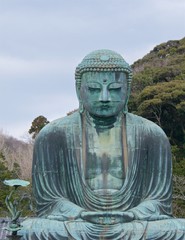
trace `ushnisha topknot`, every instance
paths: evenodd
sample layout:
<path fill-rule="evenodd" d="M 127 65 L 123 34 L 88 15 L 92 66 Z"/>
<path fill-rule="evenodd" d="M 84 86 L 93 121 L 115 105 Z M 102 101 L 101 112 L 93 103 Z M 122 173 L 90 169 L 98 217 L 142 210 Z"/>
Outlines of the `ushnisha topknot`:
<path fill-rule="evenodd" d="M 125 72 L 127 75 L 128 88 L 130 88 L 130 84 L 132 79 L 132 72 L 131 68 L 128 63 L 124 60 L 122 56 L 114 51 L 105 49 L 101 49 L 103 50 L 97 50 L 90 53 L 84 57 L 82 61 L 77 67 L 75 72 L 75 76 L 77 88 L 80 88 L 81 84 L 81 78 L 83 73 L 88 72 L 105 72 L 109 71 L 118 72 Z"/>

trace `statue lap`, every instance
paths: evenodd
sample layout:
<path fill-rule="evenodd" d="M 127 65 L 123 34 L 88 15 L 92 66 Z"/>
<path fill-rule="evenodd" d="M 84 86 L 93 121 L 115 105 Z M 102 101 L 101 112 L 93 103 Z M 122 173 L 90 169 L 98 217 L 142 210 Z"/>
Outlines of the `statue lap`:
<path fill-rule="evenodd" d="M 73 239 L 78 240 L 85 239 L 83 240 L 95 239 L 110 239 L 114 240 L 121 239 L 128 240 L 126 239 L 141 240 L 149 240 L 154 239 L 158 240 L 162 239 L 175 240 L 180 240 L 185 239 L 185 219 L 172 219 L 156 221 L 133 221 L 129 223 L 119 224 L 108 226 L 106 225 L 92 224 L 88 222 L 80 221 L 69 221 L 63 222 L 52 220 L 37 218 L 24 221 L 24 231 L 23 235 L 25 240 L 36 239 L 49 240 L 47 239 L 58 240 Z"/>

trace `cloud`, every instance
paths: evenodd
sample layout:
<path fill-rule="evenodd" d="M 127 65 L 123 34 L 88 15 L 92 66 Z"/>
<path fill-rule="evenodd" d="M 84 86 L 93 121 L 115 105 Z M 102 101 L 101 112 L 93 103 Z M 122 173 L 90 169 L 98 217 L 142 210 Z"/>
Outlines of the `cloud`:
<path fill-rule="evenodd" d="M 48 60 L 48 59 L 44 60 L 40 59 L 32 60 L 18 58 L 7 56 L 3 56 L 5 57 L 0 57 L 0 76 L 4 75 L 8 77 L 22 75 L 27 74 L 37 76 L 43 73 L 47 75 L 48 74 L 61 72 L 64 74 L 69 73 L 69 70 L 70 72 L 73 65 L 74 67 L 76 62 L 75 59 L 64 58 L 56 59 L 58 58 Z"/>

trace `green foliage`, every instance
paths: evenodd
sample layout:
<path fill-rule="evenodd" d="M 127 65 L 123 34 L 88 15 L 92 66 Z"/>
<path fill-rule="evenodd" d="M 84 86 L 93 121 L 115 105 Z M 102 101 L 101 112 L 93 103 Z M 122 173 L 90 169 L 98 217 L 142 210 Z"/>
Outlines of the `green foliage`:
<path fill-rule="evenodd" d="M 185 217 L 185 37 L 184 39 L 173 41 L 168 41 L 167 43 L 163 43 L 157 46 L 148 54 L 136 62 L 132 65 L 134 76 L 133 75 L 132 90 L 129 105 L 129 111 L 142 116 L 158 124 L 166 133 L 172 145 L 173 167 L 174 178 L 173 191 L 173 203 L 174 215 L 177 217 Z"/>
<path fill-rule="evenodd" d="M 159 83 L 157 85 L 144 88 L 138 96 L 137 99 L 137 112 L 138 114 L 151 120 L 161 126 L 168 136 L 172 144 L 183 145 L 185 140 L 185 110 L 184 112 L 185 106 L 184 102 L 185 100 L 185 81 L 179 80 L 175 80 L 175 81 Z"/>
<path fill-rule="evenodd" d="M 183 145 L 185 141 L 185 65 L 185 56 L 184 52 L 185 48 L 185 37 L 184 39 L 173 41 L 168 41 L 167 43 L 163 43 L 157 46 L 148 54 L 143 58 L 134 63 L 132 67 L 134 72 L 131 100 L 129 104 L 129 109 L 130 111 L 147 118 L 153 121 L 163 128 L 173 145 Z"/>
<path fill-rule="evenodd" d="M 174 199 L 172 203 L 173 215 L 178 218 L 185 218 L 185 200 L 183 199 Z"/>
<path fill-rule="evenodd" d="M 9 189 L 3 184 L 3 181 L 6 179 L 15 178 L 15 174 L 7 169 L 5 166 L 3 160 L 4 162 L 4 157 L 2 153 L 0 153 L 0 187 L 1 191 L 0 196 L 0 215 L 6 215 L 7 213 L 5 202 L 5 199 L 8 193 L 9 193 Z"/>
<path fill-rule="evenodd" d="M 173 200 L 172 204 L 173 208 L 173 212 L 174 216 L 181 218 L 185 218 L 185 176 L 181 176 L 175 175 L 173 177 Z"/>
<path fill-rule="evenodd" d="M 185 146 L 179 147 L 175 145 L 176 146 L 172 146 L 172 150 L 173 168 L 173 205 L 173 212 L 174 216 L 178 217 L 185 218 Z"/>
<path fill-rule="evenodd" d="M 173 145 L 175 146 L 172 146 L 172 151 L 173 167 L 173 171 L 174 175 L 179 176 L 185 176 L 185 145 L 180 147 L 177 146 L 177 145 Z"/>
<path fill-rule="evenodd" d="M 34 214 L 34 199 L 33 201 L 31 186 L 23 187 L 19 186 L 13 194 L 12 199 L 10 199 L 12 202 L 11 206 L 12 205 L 16 206 L 14 207 L 16 211 L 15 212 L 16 214 L 20 214 L 20 216 L 33 216 Z M 11 217 L 13 220 L 15 216 L 13 215 L 12 214 L 10 210 L 9 209 L 8 216 Z M 12 192 L 12 187 L 7 187 L 8 190 L 9 188 L 9 194 L 11 190 Z M 13 198 L 13 202 L 12 200 Z"/>
<path fill-rule="evenodd" d="M 9 171 L 7 167 L 5 166 L 4 161 L 5 163 L 5 158 L 1 151 L 0 153 L 0 190 L 1 188 L 0 195 L 0 216 L 4 217 L 9 216 L 9 213 L 5 203 L 5 199 L 8 194 L 10 193 L 11 189 L 12 188 L 7 186 L 2 182 L 5 180 L 10 179 L 14 179 L 18 177 L 17 174 L 17 169 L 21 169 L 20 168 L 18 164 L 16 164 L 16 169 L 13 169 L 13 171 Z M 25 198 L 29 199 L 30 202 L 31 200 L 33 207 L 34 205 L 34 201 L 32 195 L 32 191 L 31 186 L 29 186 L 26 188 L 20 187 L 17 191 L 15 195 L 15 200 L 21 199 L 24 198 L 25 200 L 22 201 L 20 207 L 20 208 L 23 212 L 22 213 L 23 216 L 27 216 L 34 215 L 34 213 L 32 209 L 30 209 L 28 202 Z"/>
<path fill-rule="evenodd" d="M 160 82 L 163 82 L 177 80 L 181 80 L 185 79 L 185 38 L 175 41 L 168 41 L 167 43 L 163 43 L 157 46 L 148 54 L 141 59 L 135 62 L 132 66 L 134 74 L 133 79 L 132 93 L 137 93 L 143 90 L 146 86 L 150 86 Z"/>
<path fill-rule="evenodd" d="M 32 134 L 32 138 L 35 139 L 35 138 L 42 128 L 50 122 L 43 116 L 39 116 L 33 120 L 32 125 L 28 132 L 31 134 Z"/>

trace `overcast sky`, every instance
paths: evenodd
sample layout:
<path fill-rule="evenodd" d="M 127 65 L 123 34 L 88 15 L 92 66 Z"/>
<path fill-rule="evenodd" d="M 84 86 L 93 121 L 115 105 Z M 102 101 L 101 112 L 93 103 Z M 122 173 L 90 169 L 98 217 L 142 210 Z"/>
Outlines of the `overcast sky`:
<path fill-rule="evenodd" d="M 66 113 L 78 107 L 78 102 L 76 96 L 74 85 L 74 76 L 75 68 L 85 55 L 94 50 L 101 49 L 109 49 L 114 50 L 121 54 L 127 62 L 131 64 L 148 53 L 156 45 L 169 40 L 176 40 L 185 37 L 185 0 L 0 0 L 0 130 L 17 138 L 22 138 L 28 131 L 34 118 L 42 114 L 50 121 L 66 115 Z"/>

